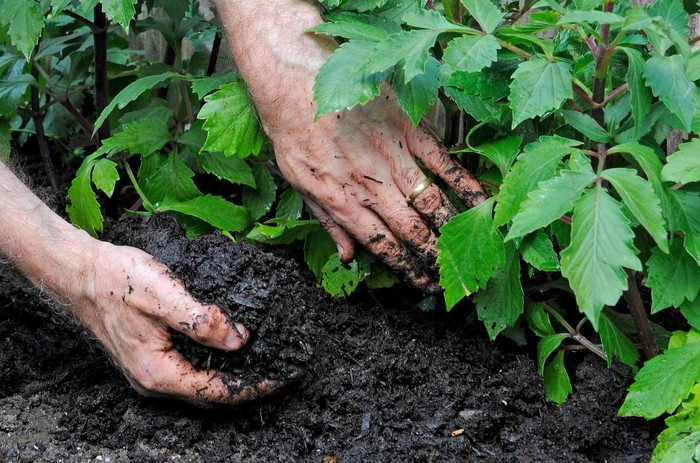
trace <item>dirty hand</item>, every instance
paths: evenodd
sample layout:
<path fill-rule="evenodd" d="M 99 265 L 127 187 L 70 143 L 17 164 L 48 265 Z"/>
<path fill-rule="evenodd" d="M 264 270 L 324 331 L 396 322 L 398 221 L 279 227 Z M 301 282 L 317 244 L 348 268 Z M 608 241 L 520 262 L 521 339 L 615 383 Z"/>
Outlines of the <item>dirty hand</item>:
<path fill-rule="evenodd" d="M 478 182 L 450 156 L 449 152 L 421 129 L 413 129 L 410 119 L 401 110 L 392 91 L 386 86 L 382 95 L 368 104 L 334 114 L 327 114 L 314 121 L 315 111 L 312 88 L 316 74 L 336 45 L 325 37 L 308 34 L 307 30 L 322 21 L 317 8 L 304 0 L 281 0 L 273 4 L 233 0 L 218 0 L 217 6 L 230 39 L 237 65 L 251 91 L 264 128 L 273 142 L 278 165 L 289 182 L 300 191 L 306 202 L 337 244 L 341 260 L 348 261 L 354 256 L 354 239 L 405 276 L 417 287 L 429 292 L 439 291 L 434 269 L 437 237 L 435 231 L 458 212 L 442 191 L 428 180 L 417 164 L 417 159 L 447 183 L 469 207 L 479 203 L 487 197 Z"/>
<path fill-rule="evenodd" d="M 64 221 L 44 204 L 14 176 L 7 167 L 0 163 L 0 251 L 0 257 L 8 259 L 39 289 L 49 294 L 83 323 L 100 341 L 122 370 L 135 389 L 145 395 L 177 398 L 201 404 L 208 402 L 236 403 L 269 393 L 282 384 L 270 381 L 247 387 L 217 371 L 197 371 L 173 347 L 168 328 L 180 331 L 198 342 L 217 349 L 234 350 L 244 345 L 249 335 L 243 325 L 232 326 L 217 307 L 198 303 L 165 267 L 148 254 L 135 248 L 117 246 L 99 241 Z"/>

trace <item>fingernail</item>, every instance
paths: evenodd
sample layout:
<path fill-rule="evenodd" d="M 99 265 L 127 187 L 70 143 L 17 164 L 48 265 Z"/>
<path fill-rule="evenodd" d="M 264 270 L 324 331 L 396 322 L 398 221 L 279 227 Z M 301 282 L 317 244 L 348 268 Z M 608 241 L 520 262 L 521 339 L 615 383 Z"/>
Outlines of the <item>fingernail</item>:
<path fill-rule="evenodd" d="M 344 250 L 344 248 L 339 244 L 337 244 L 337 250 L 339 257 L 342 257 Z"/>
<path fill-rule="evenodd" d="M 231 324 L 232 329 L 228 339 L 225 343 L 225 345 L 228 349 L 235 350 L 240 348 L 246 343 L 247 339 L 247 331 L 245 327 L 241 324 L 237 322 Z"/>

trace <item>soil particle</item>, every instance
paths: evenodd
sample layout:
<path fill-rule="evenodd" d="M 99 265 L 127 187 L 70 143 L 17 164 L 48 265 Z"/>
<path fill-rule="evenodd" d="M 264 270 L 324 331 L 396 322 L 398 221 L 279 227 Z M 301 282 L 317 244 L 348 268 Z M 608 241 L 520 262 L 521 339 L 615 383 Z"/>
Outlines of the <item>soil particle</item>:
<path fill-rule="evenodd" d="M 570 365 L 576 392 L 561 408 L 546 401 L 531 353 L 518 353 L 506 342 L 490 343 L 478 325 L 467 325 L 460 316 L 424 313 L 412 307 L 406 290 L 375 294 L 382 306 L 365 296 L 352 301 L 331 299 L 315 286 L 309 273 L 296 263 L 216 235 L 188 241 L 172 220 L 157 216 L 152 218 L 133 218 L 116 226 L 112 240 L 141 247 L 162 259 L 202 301 L 217 303 L 256 333 L 247 347 L 237 353 L 225 354 L 198 348 L 180 338 L 180 345 L 193 362 L 248 375 L 287 377 L 304 372 L 297 385 L 279 396 L 244 406 L 201 410 L 179 402 L 140 398 L 81 328 L 47 308 L 38 296 L 26 293 L 5 280 L 0 287 L 0 461 L 267 462 L 356 462 L 557 462 L 596 463 L 648 462 L 659 424 L 615 417 L 630 378 L 617 383 L 601 361 L 592 356 L 572 357 L 579 363 Z"/>

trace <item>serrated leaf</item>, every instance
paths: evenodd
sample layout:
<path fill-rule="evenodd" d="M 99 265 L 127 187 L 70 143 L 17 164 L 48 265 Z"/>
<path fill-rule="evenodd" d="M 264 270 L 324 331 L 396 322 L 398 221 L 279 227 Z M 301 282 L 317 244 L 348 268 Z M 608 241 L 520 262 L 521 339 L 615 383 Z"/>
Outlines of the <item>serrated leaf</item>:
<path fill-rule="evenodd" d="M 118 94 L 111 101 L 96 120 L 94 127 L 98 128 L 101 127 L 106 119 L 115 108 L 123 109 L 128 104 L 136 99 L 145 92 L 152 89 L 157 86 L 170 79 L 182 79 L 187 80 L 188 78 L 176 72 L 169 71 L 161 74 L 143 77 L 141 77 L 126 87 Z"/>
<path fill-rule="evenodd" d="M 327 232 L 324 229 L 320 228 L 310 233 L 305 237 L 304 248 L 304 259 L 307 264 L 315 276 L 318 283 L 322 280 L 322 270 L 331 255 L 337 252 L 336 244 Z"/>
<path fill-rule="evenodd" d="M 545 364 L 549 357 L 561 344 L 564 339 L 572 337 L 567 333 L 559 333 L 545 336 L 539 341 L 537 346 L 538 358 L 538 372 L 540 375 L 544 375 Z"/>
<path fill-rule="evenodd" d="M 539 337 L 544 337 L 555 334 L 555 332 L 548 314 L 540 303 L 533 302 L 528 300 L 525 305 L 525 317 L 531 330 Z"/>
<path fill-rule="evenodd" d="M 477 33 L 474 29 L 469 28 L 459 24 L 448 21 L 446 17 L 439 12 L 434 10 L 421 9 L 419 10 L 405 14 L 402 19 L 408 26 L 425 29 L 429 29 L 437 31 L 460 30 L 466 32 Z"/>
<path fill-rule="evenodd" d="M 656 247 L 652 251 L 651 256 L 647 262 L 648 276 L 645 284 L 652 289 L 652 314 L 671 306 L 678 308 L 687 300 L 693 302 L 700 291 L 700 267 L 686 251 L 680 239 L 676 239 L 671 243 L 670 252 L 666 254 Z"/>
<path fill-rule="evenodd" d="M 206 151 L 222 151 L 228 156 L 235 155 L 241 158 L 259 154 L 264 138 L 255 110 L 248 94 L 247 90 L 242 82 L 233 82 L 221 86 L 220 90 L 206 97 L 204 106 L 199 111 L 197 118 L 205 120 L 203 127 L 208 133 L 206 142 L 202 149 Z"/>
<path fill-rule="evenodd" d="M 697 456 L 700 452 L 700 414 L 696 408 L 689 413 L 682 412 L 675 416 L 670 417 L 665 420 L 666 428 L 658 437 L 659 442 L 652 455 L 651 463 L 669 463 L 690 462 L 697 460 Z"/>
<path fill-rule="evenodd" d="M 664 221 L 660 205 L 660 201 L 649 182 L 638 175 L 634 169 L 622 168 L 614 168 L 603 171 L 602 177 L 610 182 L 620 196 L 625 205 L 639 222 L 647 230 L 661 250 L 668 251 L 667 233 L 664 227 Z"/>
<path fill-rule="evenodd" d="M 601 315 L 598 328 L 603 348 L 608 357 L 608 369 L 612 366 L 613 357 L 615 357 L 635 370 L 637 369 L 636 364 L 640 357 L 639 352 L 634 344 L 608 317 L 604 311 Z"/>
<path fill-rule="evenodd" d="M 96 187 L 105 193 L 108 197 L 112 196 L 116 183 L 119 179 L 119 174 L 116 168 L 117 164 L 109 159 L 101 158 L 95 162 L 92 174 L 92 180 Z"/>
<path fill-rule="evenodd" d="M 459 108 L 479 121 L 489 120 L 499 115 L 501 111 L 497 105 L 492 100 L 484 99 L 475 95 L 466 93 L 455 87 L 444 87 L 445 94 L 452 99 Z"/>
<path fill-rule="evenodd" d="M 288 220 L 297 220 L 301 218 L 303 207 L 303 201 L 301 196 L 298 192 L 291 188 L 287 188 L 280 196 L 278 205 L 276 209 L 276 217 Z"/>
<path fill-rule="evenodd" d="M 214 175 L 220 179 L 225 179 L 232 183 L 255 187 L 255 179 L 249 165 L 243 160 L 233 156 L 226 156 L 220 152 L 212 152 L 208 153 L 201 153 L 196 155 L 197 161 L 203 170 Z"/>
<path fill-rule="evenodd" d="M 568 124 L 588 138 L 593 141 L 601 143 L 608 143 L 611 139 L 610 134 L 605 130 L 589 115 L 576 111 L 562 110 L 561 112 L 564 116 Z"/>
<path fill-rule="evenodd" d="M 387 74 L 369 72 L 363 69 L 368 58 L 373 51 L 374 43 L 367 41 L 352 40 L 342 44 L 328 59 L 321 68 L 316 77 L 313 89 L 314 93 L 314 99 L 317 105 L 316 118 L 324 114 L 352 107 L 358 104 L 364 104 L 380 94 L 380 84 Z"/>
<path fill-rule="evenodd" d="M 475 151 L 492 161 L 498 168 L 503 178 L 506 176 L 513 162 L 519 153 L 523 138 L 520 134 L 480 145 L 474 148 Z"/>
<path fill-rule="evenodd" d="M 596 179 L 596 175 L 591 172 L 586 173 L 563 170 L 556 177 L 539 183 L 538 188 L 528 193 L 528 199 L 523 202 L 517 214 L 513 219 L 513 223 L 506 237 L 506 241 L 516 238 L 548 225 L 572 209 L 573 202 L 579 199 L 585 189 Z"/>
<path fill-rule="evenodd" d="M 649 419 L 655 418 L 664 413 L 672 413 L 688 395 L 696 381 L 700 378 L 700 342 L 686 344 L 677 348 L 668 350 L 656 357 L 647 361 L 636 376 L 634 383 L 630 386 L 628 394 L 618 414 L 622 416 L 639 416 Z"/>
<path fill-rule="evenodd" d="M 459 71 L 454 71 L 444 64 L 442 69 L 448 73 L 444 85 L 447 86 L 457 87 L 467 93 L 481 96 L 482 98 L 499 100 L 506 97 L 510 91 L 509 86 L 511 82 L 511 75 L 517 67 L 518 62 L 512 61 L 496 61 L 491 67 L 484 69 L 480 72 L 472 73 L 467 73 Z"/>
<path fill-rule="evenodd" d="M 400 280 L 387 265 L 380 262 L 374 262 L 371 266 L 371 273 L 365 276 L 364 281 L 368 289 L 376 289 L 389 288 L 400 282 Z"/>
<path fill-rule="evenodd" d="M 204 195 L 182 202 L 164 202 L 159 205 L 158 210 L 165 211 L 175 211 L 195 217 L 206 222 L 220 230 L 237 232 L 243 230 L 250 225 L 250 220 L 246 208 L 239 206 L 227 201 L 220 196 Z"/>
<path fill-rule="evenodd" d="M 328 260 L 324 266 L 322 272 L 322 286 L 328 293 L 334 297 L 340 297 L 349 296 L 355 290 L 361 279 L 358 267 L 358 262 L 354 260 L 348 264 L 342 263 L 337 253 L 334 253 Z"/>
<path fill-rule="evenodd" d="M 115 133 L 109 138 L 103 141 L 103 144 L 98 153 L 106 153 L 112 150 L 119 151 L 124 151 L 134 154 L 139 154 L 143 156 L 147 156 L 161 149 L 171 138 L 166 119 L 156 116 L 152 116 L 122 125 L 121 130 Z"/>
<path fill-rule="evenodd" d="M 206 77 L 202 77 L 195 80 L 191 83 L 192 92 L 196 94 L 199 99 L 203 99 L 207 95 L 213 91 L 218 89 L 223 85 L 236 81 L 239 78 L 235 72 L 231 71 L 223 74 L 218 74 Z"/>
<path fill-rule="evenodd" d="M 390 21 L 378 16 L 345 12 L 335 13 L 324 18 L 326 22 L 319 24 L 309 30 L 315 33 L 341 37 L 347 39 L 354 39 L 367 41 L 378 42 L 386 39 L 390 34 L 398 32 L 402 29 L 397 23 Z"/>
<path fill-rule="evenodd" d="M 638 50 L 627 48 L 622 48 L 628 56 L 628 67 L 626 79 L 631 97 L 632 116 L 635 124 L 635 134 L 639 135 L 642 124 L 650 111 L 652 98 L 650 90 L 644 83 L 643 77 L 644 59 Z"/>
<path fill-rule="evenodd" d="M 97 201 L 91 185 L 91 178 L 95 160 L 99 156 L 94 154 L 85 158 L 83 162 L 76 173 L 75 179 L 71 182 L 71 186 L 68 191 L 68 197 L 69 203 L 66 208 L 70 222 L 94 236 L 103 229 L 103 219 L 99 203 Z"/>
<path fill-rule="evenodd" d="M 558 404 L 563 404 L 571 393 L 573 392 L 570 380 L 564 364 L 564 352 L 558 352 L 550 363 L 544 368 L 544 383 L 545 389 L 548 399 Z"/>
<path fill-rule="evenodd" d="M 567 24 L 579 24 L 583 23 L 594 24 L 602 24 L 619 25 L 625 22 L 625 18 L 614 13 L 592 10 L 583 10 L 579 11 L 575 10 L 566 13 L 557 23 L 558 25 Z"/>
<path fill-rule="evenodd" d="M 520 261 L 518 253 L 513 244 L 506 245 L 506 263 L 489 281 L 487 287 L 474 295 L 474 301 L 476 305 L 478 317 L 484 324 L 491 340 L 495 339 L 504 329 L 514 326 L 524 309 L 524 294 L 520 279 Z"/>
<path fill-rule="evenodd" d="M 276 198 L 276 185 L 272 176 L 266 166 L 262 164 L 257 164 L 252 166 L 252 170 L 255 181 L 255 188 L 245 186 L 243 190 L 243 204 L 249 209 L 251 217 L 255 222 L 270 210 Z"/>
<path fill-rule="evenodd" d="M 35 79 L 30 75 L 26 74 L 16 76 L 12 76 L 12 78 L 0 80 L 0 115 L 9 118 L 16 113 L 19 104 L 31 84 L 35 83 Z"/>
<path fill-rule="evenodd" d="M 489 0 L 461 0 L 466 9 L 486 33 L 492 33 L 504 19 L 504 15 L 498 7 Z"/>
<path fill-rule="evenodd" d="M 700 181 L 700 139 L 695 138 L 689 142 L 680 145 L 677 152 L 668 157 L 667 163 L 662 170 L 662 180 L 684 183 L 688 183 Z"/>
<path fill-rule="evenodd" d="M 696 95 L 696 86 L 687 76 L 685 72 L 685 61 L 679 54 L 670 56 L 655 56 L 648 59 L 645 64 L 643 74 L 647 84 L 651 88 L 654 95 L 660 98 L 668 110 L 678 118 L 682 125 L 681 129 L 690 130 L 695 109 Z"/>
<path fill-rule="evenodd" d="M 439 74 L 440 76 L 439 63 L 435 58 L 430 57 L 426 65 L 426 69 L 425 73 L 415 77 L 406 84 L 403 65 L 398 68 L 393 81 L 393 87 L 400 105 L 412 120 L 414 127 L 416 127 L 424 114 L 426 114 L 438 97 L 438 89 L 440 86 Z"/>
<path fill-rule="evenodd" d="M 554 249 L 550 237 L 541 230 L 540 230 L 525 237 L 520 247 L 521 254 L 524 260 L 533 267 L 539 270 L 547 272 L 553 272 L 561 270 L 557 254 Z"/>
<path fill-rule="evenodd" d="M 676 227 L 684 233 L 685 237 L 685 247 L 688 253 L 700 264 L 700 196 L 698 193 L 680 190 L 669 190 L 669 197 Z"/>
<path fill-rule="evenodd" d="M 486 286 L 490 278 L 494 276 L 501 267 L 505 266 L 505 250 L 502 237 L 499 231 L 493 227 L 492 213 L 494 201 L 492 197 L 479 205 L 455 217 L 447 224 L 440 229 L 441 235 L 436 246 L 438 250 L 437 262 L 440 268 L 440 284 L 445 290 L 445 300 L 449 310 L 464 297 Z"/>
<path fill-rule="evenodd" d="M 403 61 L 404 82 L 409 82 L 415 77 L 425 72 L 429 55 L 429 50 L 435 43 L 439 34 L 438 31 L 419 29 L 408 31 L 403 31 L 391 35 L 385 40 L 376 44 L 367 57 L 362 70 L 371 74 L 376 73 L 382 73 L 388 71 L 401 60 Z"/>
<path fill-rule="evenodd" d="M 567 99 L 573 98 L 572 79 L 572 69 L 570 64 L 562 62 L 551 62 L 545 58 L 536 57 L 520 64 L 512 76 L 513 80 L 510 86 L 511 92 L 509 98 L 511 107 L 513 111 L 513 128 L 525 120 L 543 115 L 548 112 L 559 109 Z"/>
<path fill-rule="evenodd" d="M 470 73 L 475 72 L 479 72 L 484 68 L 489 67 L 491 63 L 497 60 L 497 51 L 501 48 L 493 34 L 471 36 L 467 35 L 451 40 L 442 59 L 455 70 Z"/>
<path fill-rule="evenodd" d="M 536 188 L 540 182 L 552 178 L 558 165 L 563 157 L 575 150 L 575 146 L 580 145 L 577 141 L 556 137 L 542 137 L 536 142 L 528 144 L 506 176 L 500 190 L 494 222 L 496 228 L 512 220 L 520 208 L 522 203 L 526 199 L 528 194 Z"/>
<path fill-rule="evenodd" d="M 144 193 L 151 203 L 159 203 L 163 201 L 178 203 L 187 201 L 201 195 L 201 193 L 193 182 L 194 173 L 174 152 L 165 157 L 157 152 L 141 160 L 142 164 L 139 172 L 140 184 Z"/>
<path fill-rule="evenodd" d="M 136 12 L 134 6 L 137 0 L 100 0 L 100 2 L 107 18 L 111 19 L 121 25 L 127 32 L 129 24 Z"/>
<path fill-rule="evenodd" d="M 680 310 L 683 315 L 686 319 L 692 328 L 696 330 L 700 330 L 700 298 L 696 297 L 692 302 L 687 300 L 681 305 Z"/>
<path fill-rule="evenodd" d="M 32 0 L 21 0 L 23 1 L 7 2 L 0 9 L 0 24 L 8 25 L 8 33 L 11 42 L 25 57 L 28 62 L 31 57 L 32 52 L 40 37 L 44 27 L 44 17 L 38 3 Z"/>
<path fill-rule="evenodd" d="M 601 186 L 586 191 L 581 198 L 574 203 L 574 212 L 572 220 L 572 233 L 570 245 L 560 253 L 561 259 L 562 275 L 568 279 L 577 299 L 579 310 L 587 315 L 593 325 L 597 330 L 599 315 L 605 305 L 613 306 L 617 303 L 623 291 L 627 289 L 627 276 L 624 268 L 641 270 L 641 263 L 637 257 L 633 243 L 634 235 L 619 203 L 612 198 Z"/>

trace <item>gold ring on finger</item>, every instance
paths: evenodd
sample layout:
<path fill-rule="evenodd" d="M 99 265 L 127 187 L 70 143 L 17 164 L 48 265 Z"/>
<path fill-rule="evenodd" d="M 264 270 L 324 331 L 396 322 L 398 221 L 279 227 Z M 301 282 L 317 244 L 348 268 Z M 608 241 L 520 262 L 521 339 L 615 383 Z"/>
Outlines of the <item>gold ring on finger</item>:
<path fill-rule="evenodd" d="M 406 202 L 411 203 L 427 189 L 433 183 L 430 178 L 426 178 L 426 179 L 414 188 L 406 197 Z"/>

